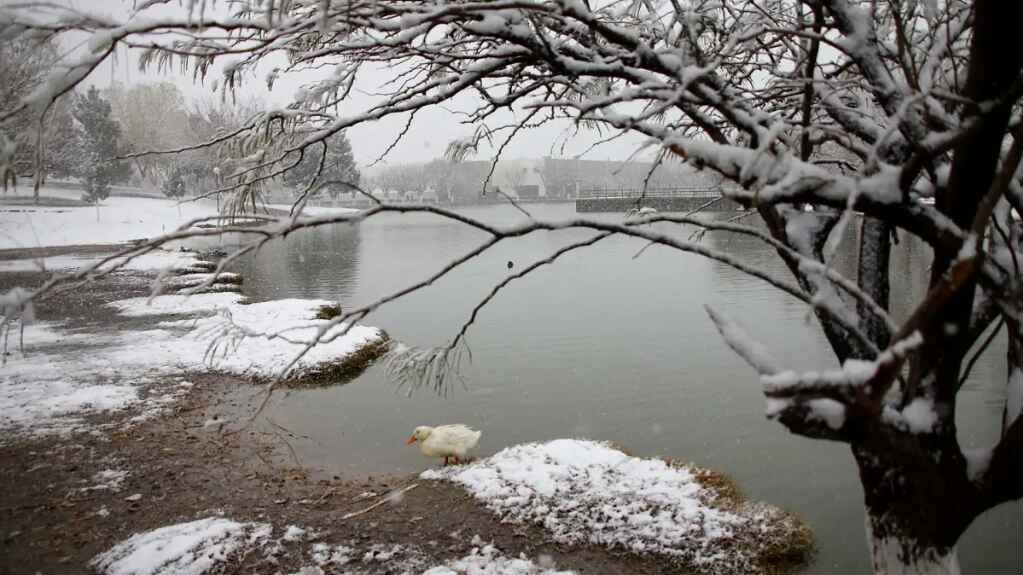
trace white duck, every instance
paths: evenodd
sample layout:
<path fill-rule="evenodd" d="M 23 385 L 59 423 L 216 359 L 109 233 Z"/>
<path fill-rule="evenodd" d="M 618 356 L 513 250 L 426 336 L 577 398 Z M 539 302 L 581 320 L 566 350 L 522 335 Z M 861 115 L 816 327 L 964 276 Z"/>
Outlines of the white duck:
<path fill-rule="evenodd" d="M 448 464 L 449 458 L 453 458 L 456 463 L 466 456 L 467 451 L 477 446 L 482 433 L 472 429 L 462 424 L 452 424 L 434 427 L 424 426 L 417 427 L 406 443 L 410 445 L 418 441 L 420 445 L 420 451 L 428 457 L 444 457 L 444 465 Z"/>

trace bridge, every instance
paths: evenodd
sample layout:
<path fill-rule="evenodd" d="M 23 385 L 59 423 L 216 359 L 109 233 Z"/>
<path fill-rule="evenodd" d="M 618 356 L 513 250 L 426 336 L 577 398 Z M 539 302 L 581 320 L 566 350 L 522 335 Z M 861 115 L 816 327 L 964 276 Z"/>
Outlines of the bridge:
<path fill-rule="evenodd" d="M 623 212 L 644 207 L 648 207 L 663 211 L 689 211 L 700 208 L 710 211 L 737 211 L 741 209 L 737 203 L 722 196 L 718 189 L 702 187 L 673 187 L 669 188 L 625 189 L 594 189 L 580 190 L 576 200 L 576 211 L 581 213 L 586 212 Z"/>

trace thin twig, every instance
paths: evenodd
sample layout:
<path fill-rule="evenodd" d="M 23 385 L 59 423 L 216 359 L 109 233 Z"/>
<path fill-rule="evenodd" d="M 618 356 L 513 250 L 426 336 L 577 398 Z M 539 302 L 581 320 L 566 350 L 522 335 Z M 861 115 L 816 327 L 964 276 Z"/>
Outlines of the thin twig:
<path fill-rule="evenodd" d="M 417 482 L 416 484 L 412 484 L 398 491 L 393 491 L 384 495 L 380 501 L 362 510 L 349 513 L 341 517 L 342 520 L 345 520 L 362 515 L 379 507 L 386 503 L 390 502 L 394 498 L 400 496 L 409 491 L 419 486 Z"/>

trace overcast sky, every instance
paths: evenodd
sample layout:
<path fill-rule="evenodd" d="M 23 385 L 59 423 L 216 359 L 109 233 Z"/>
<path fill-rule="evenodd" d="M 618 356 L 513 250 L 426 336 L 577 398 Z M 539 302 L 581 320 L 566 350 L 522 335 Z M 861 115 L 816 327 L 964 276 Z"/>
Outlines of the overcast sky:
<path fill-rule="evenodd" d="M 465 137 L 473 132 L 473 127 L 462 124 L 460 117 L 450 112 L 452 104 L 445 104 L 446 110 L 440 107 L 418 113 L 413 127 L 400 144 L 388 155 L 386 163 L 422 162 L 442 156 L 447 145 L 452 140 Z M 504 157 L 511 159 L 524 158 L 537 158 L 549 155 L 557 157 L 573 157 L 589 148 L 600 136 L 592 132 L 582 132 L 577 136 L 568 138 L 571 122 L 562 122 L 519 134 L 505 150 Z M 174 82 L 189 98 L 201 98 L 213 94 L 212 79 L 220 75 L 214 71 L 205 85 L 193 83 L 190 75 L 175 73 L 167 75 L 138 72 L 135 54 L 121 51 L 115 61 L 111 61 L 95 71 L 86 82 L 101 88 L 109 87 L 113 82 L 132 84 L 168 80 Z M 348 133 L 357 161 L 364 166 L 379 157 L 404 126 L 407 116 L 398 116 L 351 128 Z M 289 81 L 282 78 L 270 92 L 266 88 L 263 69 L 248 77 L 239 94 L 246 97 L 256 96 L 277 105 L 285 105 L 302 82 L 314 78 L 310 76 Z M 63 0 L 66 4 L 124 19 L 130 15 L 132 0 Z M 636 150 L 642 139 L 637 136 L 631 136 L 589 151 L 584 157 L 590 159 L 625 159 Z M 368 71 L 360 77 L 360 87 L 369 93 L 392 77 L 394 72 L 379 69 Z M 358 95 L 342 113 L 346 115 L 369 105 L 373 100 L 367 96 Z M 160 6 L 161 14 L 169 12 L 185 13 L 182 5 Z M 476 158 L 489 160 L 493 155 L 493 149 L 483 149 Z M 469 109 L 474 100 L 464 98 L 457 102 L 461 109 Z"/>

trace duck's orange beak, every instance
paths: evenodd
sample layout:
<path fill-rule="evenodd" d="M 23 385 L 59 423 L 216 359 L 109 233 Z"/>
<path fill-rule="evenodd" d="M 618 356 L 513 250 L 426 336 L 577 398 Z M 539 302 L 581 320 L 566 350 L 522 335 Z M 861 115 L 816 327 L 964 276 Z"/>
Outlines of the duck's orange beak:
<path fill-rule="evenodd" d="M 417 438 L 413 435 L 407 440 L 406 445 L 410 445 L 416 442 L 417 440 Z"/>

